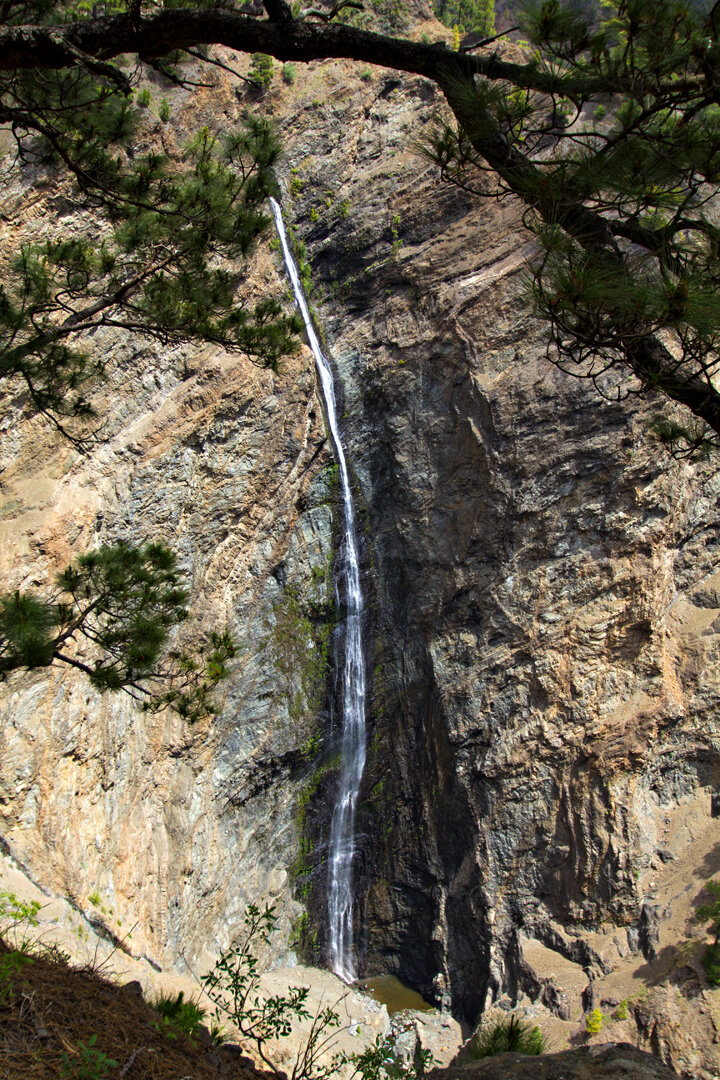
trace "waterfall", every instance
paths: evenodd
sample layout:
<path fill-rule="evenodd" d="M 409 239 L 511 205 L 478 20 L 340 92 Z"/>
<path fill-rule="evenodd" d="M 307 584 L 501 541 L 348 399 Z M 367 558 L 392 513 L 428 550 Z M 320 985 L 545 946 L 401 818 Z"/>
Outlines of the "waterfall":
<path fill-rule="evenodd" d="M 347 611 L 345 627 L 345 655 L 343 677 L 341 763 L 339 788 L 332 816 L 329 849 L 328 904 L 331 967 L 338 976 L 347 982 L 354 981 L 356 974 L 353 953 L 353 862 L 355 850 L 355 821 L 356 807 L 366 755 L 365 705 L 366 677 L 361 624 L 363 601 L 360 582 L 359 558 L 354 506 L 345 454 L 339 432 L 332 370 L 316 335 L 302 288 L 297 267 L 290 251 L 279 204 L 271 197 L 270 202 L 287 269 L 297 305 L 302 315 L 319 374 L 329 427 L 338 463 L 343 499 L 344 534 L 339 571 L 343 579 Z"/>

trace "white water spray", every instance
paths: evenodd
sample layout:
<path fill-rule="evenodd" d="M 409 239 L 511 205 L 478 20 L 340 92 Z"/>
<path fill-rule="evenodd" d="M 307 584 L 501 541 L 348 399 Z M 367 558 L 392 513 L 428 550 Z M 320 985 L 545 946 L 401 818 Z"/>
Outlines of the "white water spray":
<path fill-rule="evenodd" d="M 325 403 L 328 423 L 338 462 L 343 499 L 344 537 L 340 570 L 344 579 L 347 610 L 343 681 L 341 771 L 337 801 L 332 816 L 329 849 L 328 904 L 330 939 L 330 960 L 333 971 L 346 982 L 352 982 L 356 976 L 353 954 L 353 905 L 352 874 L 355 849 L 355 812 L 366 755 L 365 701 L 366 675 L 362 643 L 361 616 L 363 605 L 354 506 L 345 454 L 339 432 L 332 370 L 317 338 L 303 292 L 297 267 L 290 251 L 279 204 L 271 197 L 270 202 L 285 262 L 297 304 L 304 321 L 310 346 L 316 362 Z"/>

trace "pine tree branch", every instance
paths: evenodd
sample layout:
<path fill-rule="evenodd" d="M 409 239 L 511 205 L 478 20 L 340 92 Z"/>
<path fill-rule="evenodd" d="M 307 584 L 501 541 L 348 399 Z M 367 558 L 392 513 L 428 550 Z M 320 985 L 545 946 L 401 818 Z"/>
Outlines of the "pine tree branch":
<path fill-rule="evenodd" d="M 58 660 L 88 674 L 92 679 L 96 674 L 96 669 L 62 653 L 54 651 L 52 655 L 54 659 Z M 150 691 L 134 681 L 123 682 L 122 689 L 131 697 L 135 700 L 142 700 L 139 694 L 150 696 Z M 138 694 L 132 693 L 133 690 L 138 691 Z"/>
<path fill-rule="evenodd" d="M 606 264 L 625 270 L 625 256 L 616 238 L 634 239 L 631 224 L 619 225 L 564 191 L 502 131 L 495 118 L 478 106 L 471 93 L 476 76 L 551 95 L 560 95 L 581 103 L 599 94 L 631 93 L 634 101 L 641 99 L 644 86 L 655 99 L 665 96 L 668 109 L 695 108 L 698 97 L 711 102 L 717 93 L 715 68 L 709 64 L 702 78 L 679 77 L 663 81 L 635 70 L 630 62 L 608 73 L 585 72 L 576 67 L 569 73 L 531 63 L 506 61 L 496 54 L 472 56 L 452 52 L 447 46 L 399 39 L 341 24 L 321 24 L 292 20 L 287 0 L 266 0 L 267 21 L 224 10 L 179 8 L 136 19 L 134 26 L 126 16 L 106 16 L 55 27 L 22 26 L 0 29 L 0 70 L 62 68 L 91 59 L 104 63 L 125 52 L 151 59 L 201 45 L 220 44 L 241 52 L 261 52 L 283 61 L 345 58 L 427 77 L 439 85 L 475 151 L 526 206 L 548 224 L 558 225 L 586 251 L 601 255 Z M 710 384 L 697 376 L 678 377 L 678 363 L 661 342 L 650 336 L 631 342 L 626 351 L 626 362 L 645 386 L 660 386 L 667 395 L 689 407 L 720 434 L 720 396 Z M 662 237 L 643 234 L 644 241 L 662 244 Z"/>
<path fill-rule="evenodd" d="M 263 0 L 263 4 L 271 21 L 282 23 L 293 21 L 291 6 L 284 0 Z"/>
<path fill-rule="evenodd" d="M 0 29 L 0 70 L 59 69 L 73 65 L 78 55 L 106 61 L 127 52 L 150 58 L 162 57 L 170 52 L 216 43 L 241 52 L 263 52 L 285 62 L 335 58 L 355 60 L 426 76 L 435 80 L 443 74 L 466 80 L 474 75 L 508 82 L 518 87 L 579 98 L 625 90 L 640 93 L 641 81 L 637 75 L 610 77 L 584 74 L 567 77 L 542 68 L 531 62 L 524 64 L 502 59 L 497 53 L 477 56 L 452 52 L 445 44 L 427 44 L 359 29 L 345 24 L 318 24 L 292 19 L 286 0 L 268 0 L 270 19 L 260 20 L 228 10 L 176 8 L 141 18 L 134 27 L 125 16 L 107 16 L 51 27 L 25 26 Z M 671 92 L 676 100 L 687 94 L 702 92 L 705 84 L 697 79 L 677 79 L 659 86 L 656 80 L 647 80 L 652 93 Z"/>

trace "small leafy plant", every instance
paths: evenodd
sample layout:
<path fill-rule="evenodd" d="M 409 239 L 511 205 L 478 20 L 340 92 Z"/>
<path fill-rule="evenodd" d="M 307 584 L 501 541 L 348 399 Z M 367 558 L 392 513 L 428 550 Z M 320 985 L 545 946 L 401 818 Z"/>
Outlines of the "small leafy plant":
<path fill-rule="evenodd" d="M 119 1064 L 116 1060 L 109 1057 L 102 1051 L 96 1048 L 97 1034 L 92 1034 L 86 1043 L 79 1042 L 77 1054 L 70 1056 L 67 1052 L 63 1053 L 60 1066 L 60 1076 L 69 1080 L 102 1080 L 109 1075 L 111 1071 L 118 1068 Z"/>
<path fill-rule="evenodd" d="M 589 1035 L 593 1035 L 598 1033 L 602 1030 L 604 1019 L 603 1015 L 599 1008 L 595 1007 L 586 1015 L 586 1030 Z"/>
<path fill-rule="evenodd" d="M 181 990 L 176 996 L 168 995 L 162 995 L 155 1000 L 153 1007 L 160 1015 L 162 1019 L 162 1029 L 165 1035 L 172 1040 L 177 1039 L 179 1035 L 185 1035 L 192 1043 L 205 1016 L 205 1010 L 194 1001 L 184 1001 L 184 994 Z"/>
<path fill-rule="evenodd" d="M 281 1075 L 267 1055 L 266 1044 L 271 1040 L 289 1035 L 292 1029 L 293 1020 L 309 1018 L 310 1014 L 306 1006 L 308 988 L 290 988 L 286 996 L 278 995 L 265 998 L 260 994 L 260 978 L 259 963 L 255 950 L 258 944 L 268 945 L 277 923 L 274 908 L 268 905 L 262 910 L 252 904 L 247 910 L 244 918 L 245 932 L 240 942 L 222 954 L 213 969 L 201 978 L 206 993 L 215 1006 L 215 1016 L 218 1021 L 229 1019 L 247 1040 L 253 1042 L 261 1059 L 276 1076 Z"/>
<path fill-rule="evenodd" d="M 398 1055 L 392 1038 L 379 1038 L 361 1054 L 332 1054 L 340 1021 L 337 1001 L 333 1006 L 319 1007 L 313 1016 L 307 1008 L 308 988 L 290 987 L 286 993 L 265 998 L 261 993 L 259 963 L 256 953 L 258 945 L 268 945 L 277 923 L 274 907 L 267 904 L 263 910 L 253 905 L 247 908 L 244 919 L 245 931 L 239 943 L 221 955 L 214 968 L 201 978 L 205 992 L 215 1006 L 215 1016 L 218 1021 L 230 1019 L 245 1039 L 253 1042 L 261 1059 L 274 1075 L 285 1080 L 333 1080 L 344 1066 L 352 1066 L 351 1080 L 416 1080 L 433 1061 L 429 1051 L 419 1050 L 412 1062 Z M 268 1053 L 268 1042 L 290 1035 L 294 1023 L 299 1020 L 310 1020 L 309 1029 L 289 1071 L 282 1071 L 275 1066 Z"/>
<path fill-rule="evenodd" d="M 37 901 L 21 901 L 14 892 L 0 889 L 0 931 L 3 927 L 24 923 L 34 927 L 38 925 L 37 915 L 42 905 Z"/>
<path fill-rule="evenodd" d="M 359 1054 L 350 1055 L 347 1060 L 354 1066 L 353 1080 L 358 1077 L 362 1080 L 415 1080 L 416 1077 L 424 1075 L 426 1070 L 433 1067 L 435 1063 L 430 1050 L 420 1049 L 412 1060 L 403 1057 L 398 1054 L 393 1039 L 386 1036 L 376 1038 L 375 1043 Z"/>
<path fill-rule="evenodd" d="M 10 971 L 17 971 L 26 963 L 32 962 L 26 954 L 30 951 L 31 944 L 27 936 L 27 928 L 38 926 L 38 915 L 42 905 L 37 901 L 26 901 L 19 899 L 14 892 L 0 889 L 0 937 L 5 939 L 9 951 L 0 961 L 0 996 L 12 992 L 12 986 L 9 982 Z M 13 956 L 19 958 L 22 953 L 23 959 L 12 960 Z"/>
<path fill-rule="evenodd" d="M 468 1053 L 475 1060 L 507 1052 L 513 1052 L 531 1055 L 540 1055 L 546 1051 L 546 1041 L 539 1027 L 522 1021 L 512 1013 L 508 1018 L 484 1023 L 476 1033 L 468 1045 Z"/>

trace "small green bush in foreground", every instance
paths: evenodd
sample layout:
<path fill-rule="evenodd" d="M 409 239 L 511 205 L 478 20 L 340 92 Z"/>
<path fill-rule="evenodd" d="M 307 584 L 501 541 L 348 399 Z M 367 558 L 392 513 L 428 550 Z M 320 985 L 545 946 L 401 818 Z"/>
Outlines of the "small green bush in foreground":
<path fill-rule="evenodd" d="M 178 1034 L 183 1034 L 192 1040 L 205 1016 L 205 1009 L 192 1001 L 185 1001 L 183 991 L 181 991 L 175 996 L 162 995 L 155 1000 L 152 1007 L 163 1017 L 165 1034 L 172 1038 L 176 1038 Z"/>

